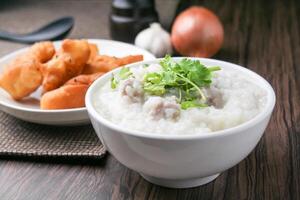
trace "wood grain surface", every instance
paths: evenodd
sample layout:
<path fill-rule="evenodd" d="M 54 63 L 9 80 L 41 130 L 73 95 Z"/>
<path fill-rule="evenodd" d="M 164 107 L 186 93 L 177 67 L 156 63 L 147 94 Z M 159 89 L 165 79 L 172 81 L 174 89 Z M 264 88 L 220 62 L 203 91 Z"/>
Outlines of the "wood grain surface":
<path fill-rule="evenodd" d="M 100 162 L 87 165 L 49 163 L 8 160 L 0 160 L 0 199 L 126 199 L 185 199 L 231 199 L 235 200 L 244 199 L 262 200 L 277 199 L 288 199 L 295 200 L 300 199 L 300 2 L 296 0 L 282 1 L 275 0 L 271 1 L 252 0 L 236 1 L 208 0 L 199 2 L 216 12 L 220 17 L 225 29 L 225 42 L 222 49 L 214 58 L 232 62 L 245 66 L 265 77 L 272 85 L 276 91 L 277 99 L 276 107 L 266 132 L 257 147 L 249 156 L 236 166 L 221 174 L 215 181 L 204 186 L 188 189 L 170 189 L 152 185 L 141 178 L 137 173 L 126 168 L 110 155 Z M 29 31 L 48 21 L 64 15 L 71 15 L 75 17 L 76 25 L 70 37 L 79 38 L 109 38 L 107 19 L 110 7 L 110 1 L 104 0 L 92 0 L 86 1 L 72 0 L 64 1 L 54 0 L 44 1 L 0 1 L 0 29 L 21 32 Z M 162 0 L 156 2 L 162 20 L 168 23 L 173 19 L 169 7 L 174 7 L 174 0 Z M 3 55 L 23 45 L 0 41 L 0 53 Z"/>

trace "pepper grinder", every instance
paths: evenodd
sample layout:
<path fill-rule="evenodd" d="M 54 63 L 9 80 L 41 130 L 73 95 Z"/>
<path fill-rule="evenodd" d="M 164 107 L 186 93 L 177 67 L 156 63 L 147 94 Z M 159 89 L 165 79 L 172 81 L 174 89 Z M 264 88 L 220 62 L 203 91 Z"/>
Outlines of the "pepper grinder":
<path fill-rule="evenodd" d="M 155 8 L 155 0 L 112 0 L 112 8 L 109 20 L 110 22 L 110 35 L 112 39 L 126 42 L 133 43 L 136 35 L 142 30 L 146 28 L 153 22 L 157 22 L 159 21 L 157 12 Z"/>

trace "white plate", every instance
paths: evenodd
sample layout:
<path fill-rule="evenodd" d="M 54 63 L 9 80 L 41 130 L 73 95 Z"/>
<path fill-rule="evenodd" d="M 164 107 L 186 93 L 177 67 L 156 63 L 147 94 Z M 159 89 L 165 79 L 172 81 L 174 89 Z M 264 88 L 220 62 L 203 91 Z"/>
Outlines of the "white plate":
<path fill-rule="evenodd" d="M 41 124 L 58 125 L 76 125 L 85 124 L 89 123 L 89 120 L 86 108 L 67 109 L 61 110 L 41 110 L 39 107 L 40 89 L 33 93 L 27 98 L 26 98 L 21 101 L 16 101 L 11 98 L 10 95 L 0 88 L 0 109 L 5 112 L 20 119 L 27 121 Z M 152 54 L 147 51 L 132 45 L 125 43 L 114 41 L 106 40 L 90 39 L 87 41 L 97 44 L 100 54 L 115 56 L 120 57 L 133 54 L 140 54 L 144 55 L 144 60 L 150 60 L 155 58 Z M 28 48 L 23 48 L 7 55 L 0 59 L 0 71 L 2 71 L 4 66 L 8 63 L 18 55 L 24 52 Z M 62 41 L 54 42 L 55 48 L 59 48 Z"/>

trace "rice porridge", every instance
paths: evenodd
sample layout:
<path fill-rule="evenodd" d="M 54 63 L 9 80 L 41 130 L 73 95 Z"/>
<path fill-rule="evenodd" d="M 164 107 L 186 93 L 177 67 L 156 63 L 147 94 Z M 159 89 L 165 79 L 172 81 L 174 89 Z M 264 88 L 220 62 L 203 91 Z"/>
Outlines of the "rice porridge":
<path fill-rule="evenodd" d="M 108 120 L 124 128 L 156 134 L 199 134 L 221 130 L 236 126 L 245 122 L 255 117 L 265 106 L 267 99 L 266 91 L 259 87 L 255 82 L 240 71 L 228 70 L 222 69 L 222 66 L 216 67 L 208 67 L 203 65 L 198 61 L 194 61 L 187 59 L 177 62 L 174 61 L 170 58 L 165 58 L 160 64 L 142 65 L 138 67 L 130 68 L 124 68 L 109 81 L 96 91 L 93 97 L 93 103 L 98 113 Z"/>

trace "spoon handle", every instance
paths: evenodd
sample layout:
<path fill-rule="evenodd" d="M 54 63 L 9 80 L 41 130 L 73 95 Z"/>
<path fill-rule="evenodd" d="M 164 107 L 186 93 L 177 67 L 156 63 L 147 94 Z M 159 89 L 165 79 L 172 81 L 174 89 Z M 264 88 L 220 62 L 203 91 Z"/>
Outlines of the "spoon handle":
<path fill-rule="evenodd" d="M 6 31 L 0 30 L 0 39 L 23 43 L 32 43 L 41 41 L 46 40 L 50 40 L 61 39 L 65 37 L 71 30 L 74 24 L 74 19 L 71 17 L 65 17 L 58 19 L 49 23 L 42 27 L 30 33 L 24 34 L 19 34 L 11 33 Z"/>
<path fill-rule="evenodd" d="M 29 36 L 18 35 L 4 31 L 0 31 L 0 39 L 5 40 L 17 42 L 22 43 L 29 43 L 27 44 L 35 42 L 34 40 L 29 40 L 31 39 L 27 37 Z"/>
<path fill-rule="evenodd" d="M 1 30 L 0 33 L 0 39 L 11 40 L 13 40 L 17 38 L 17 36 L 11 33 Z"/>

